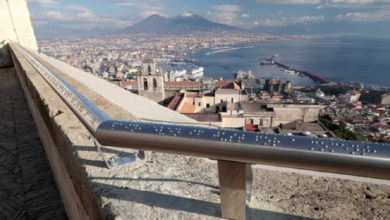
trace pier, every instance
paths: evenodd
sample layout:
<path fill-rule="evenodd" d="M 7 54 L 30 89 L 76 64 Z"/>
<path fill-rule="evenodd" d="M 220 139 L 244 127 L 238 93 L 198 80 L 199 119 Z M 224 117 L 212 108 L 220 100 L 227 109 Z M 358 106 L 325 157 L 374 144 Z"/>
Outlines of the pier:
<path fill-rule="evenodd" d="M 286 70 L 294 71 L 294 72 L 298 74 L 302 74 L 304 76 L 308 77 L 313 80 L 316 84 L 323 84 L 330 83 L 330 81 L 324 77 L 320 75 L 307 71 L 299 70 L 292 68 L 286 65 L 276 61 L 272 58 L 267 58 L 266 61 L 267 65 L 275 65 Z M 264 65 L 263 63 L 262 65 Z"/>

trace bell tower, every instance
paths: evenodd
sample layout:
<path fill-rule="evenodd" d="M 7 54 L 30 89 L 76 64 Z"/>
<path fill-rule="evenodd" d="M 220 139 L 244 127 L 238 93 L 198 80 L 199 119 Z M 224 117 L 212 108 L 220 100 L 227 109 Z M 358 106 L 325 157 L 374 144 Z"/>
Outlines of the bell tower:
<path fill-rule="evenodd" d="M 142 68 L 137 77 L 138 90 L 138 94 L 154 101 L 159 102 L 163 100 L 164 98 L 164 85 L 163 74 L 157 70 L 156 65 L 156 64 L 153 59 L 149 58 L 146 58 L 143 62 Z"/>

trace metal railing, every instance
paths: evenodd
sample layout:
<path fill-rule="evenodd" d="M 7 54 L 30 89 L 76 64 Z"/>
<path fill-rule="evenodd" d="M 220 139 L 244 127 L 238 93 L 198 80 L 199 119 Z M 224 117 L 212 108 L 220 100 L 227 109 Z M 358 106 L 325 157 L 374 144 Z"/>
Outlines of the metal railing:
<path fill-rule="evenodd" d="M 20 52 L 26 59 L 41 75 L 63 100 L 100 144 L 104 145 L 172 153 L 210 158 L 218 160 L 221 191 L 222 215 L 224 217 L 240 219 L 245 218 L 245 203 L 240 205 L 237 198 L 243 195 L 236 192 L 245 190 L 245 180 L 242 186 L 242 177 L 242 165 L 256 163 L 328 172 L 386 179 L 390 179 L 390 145 L 374 143 L 357 142 L 331 139 L 291 136 L 209 128 L 205 127 L 131 121 L 115 120 L 109 117 L 63 80 L 48 67 L 36 59 L 33 53 L 12 42 L 10 46 Z M 232 179 L 237 179 L 237 184 L 229 185 Z"/>

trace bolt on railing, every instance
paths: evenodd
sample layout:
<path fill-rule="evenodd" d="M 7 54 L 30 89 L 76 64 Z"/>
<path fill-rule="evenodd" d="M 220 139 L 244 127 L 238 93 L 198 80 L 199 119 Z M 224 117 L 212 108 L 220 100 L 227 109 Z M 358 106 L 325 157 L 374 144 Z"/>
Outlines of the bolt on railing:
<path fill-rule="evenodd" d="M 114 120 L 105 114 L 49 68 L 35 58 L 33 53 L 12 42 L 10 47 L 20 52 L 26 59 L 40 74 L 69 107 L 100 144 L 104 145 L 145 150 L 204 157 L 218 160 L 218 168 L 221 193 L 221 203 L 222 217 L 236 219 L 246 219 L 246 191 L 245 186 L 246 164 L 265 164 L 303 169 L 386 179 L 390 179 L 390 145 L 384 144 L 348 141 L 341 140 L 272 134 L 227 130 L 197 126 L 190 126 L 160 123 Z"/>

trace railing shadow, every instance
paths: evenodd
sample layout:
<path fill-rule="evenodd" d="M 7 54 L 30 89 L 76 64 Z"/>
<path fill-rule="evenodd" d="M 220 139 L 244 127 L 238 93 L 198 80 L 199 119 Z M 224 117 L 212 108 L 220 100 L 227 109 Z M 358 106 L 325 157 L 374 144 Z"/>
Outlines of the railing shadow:
<path fill-rule="evenodd" d="M 110 188 L 116 192 L 114 193 L 109 193 L 102 195 L 102 196 L 119 200 L 124 200 L 138 203 L 146 205 L 153 207 L 157 207 L 161 208 L 188 212 L 215 217 L 221 217 L 221 211 L 220 204 L 215 203 L 201 200 L 188 198 L 172 195 L 165 194 L 156 192 L 144 191 L 136 189 L 126 188 L 126 189 L 119 187 L 98 182 L 94 182 L 94 185 L 104 188 Z M 293 215 L 257 209 L 250 208 L 248 211 L 248 219 L 269 219 L 280 220 L 291 219 L 295 220 L 302 219 L 307 220 L 312 218 L 301 217 Z M 116 178 L 111 178 L 114 180 Z M 168 181 L 169 179 L 165 180 Z"/>
<path fill-rule="evenodd" d="M 100 180 L 123 181 L 134 181 L 175 182 L 192 184 L 211 188 L 213 192 L 219 194 L 219 186 L 200 182 L 170 178 L 130 178 L 122 177 L 124 178 L 112 177 L 92 177 L 91 180 L 95 186 L 105 188 L 110 188 L 110 191 L 115 190 L 115 193 L 108 193 L 101 196 L 110 198 L 129 201 L 151 206 L 159 207 L 161 208 L 189 212 L 214 217 L 221 217 L 221 211 L 220 204 L 201 200 L 188 198 L 156 192 L 145 191 L 136 189 L 124 188 L 98 182 Z M 300 219 L 312 219 L 304 217 L 281 213 L 259 209 L 249 208 L 247 211 L 248 219 L 271 219 L 278 220 L 291 219 L 295 220 Z M 101 160 L 81 160 L 83 164 L 99 167 L 106 167 L 105 163 Z M 106 153 L 123 154 L 127 152 L 104 147 L 100 149 Z M 77 150 L 84 151 L 96 151 L 96 147 L 90 146 L 77 146 Z"/>
<path fill-rule="evenodd" d="M 164 182 L 178 182 L 187 183 L 195 185 L 198 185 L 211 188 L 214 189 L 219 190 L 219 187 L 214 185 L 204 183 L 193 181 L 185 180 L 170 178 L 120 178 L 114 177 L 116 178 L 104 177 L 94 177 L 90 179 L 93 180 L 106 180 L 125 181 L 141 181 Z"/>

